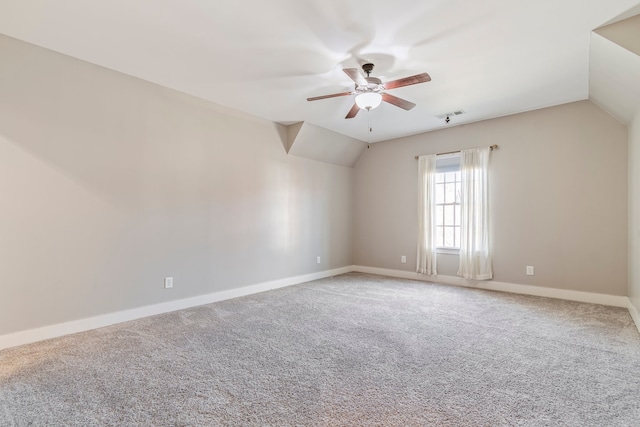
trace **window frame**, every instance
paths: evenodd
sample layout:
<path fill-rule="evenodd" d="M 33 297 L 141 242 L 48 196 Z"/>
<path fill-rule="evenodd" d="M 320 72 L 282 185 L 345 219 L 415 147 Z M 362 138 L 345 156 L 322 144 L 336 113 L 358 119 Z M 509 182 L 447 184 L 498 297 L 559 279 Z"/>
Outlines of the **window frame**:
<path fill-rule="evenodd" d="M 436 170 L 436 200 L 435 204 L 436 208 L 442 206 L 442 215 L 439 219 L 436 215 L 434 227 L 437 233 L 441 230 L 442 245 L 444 245 L 445 241 L 445 229 L 450 227 L 454 228 L 454 245 L 456 241 L 456 232 L 458 237 L 458 245 L 460 245 L 461 223 L 461 206 L 460 189 L 461 183 L 460 154 L 457 153 L 439 157 L 438 156 Z M 436 253 L 459 255 L 460 246 L 435 246 Z M 445 212 L 447 206 L 453 206 L 453 225 L 447 224 L 445 220 Z M 454 186 L 454 202 L 447 202 L 446 196 L 447 184 Z M 442 202 L 438 204 L 438 186 L 442 186 Z M 455 177 L 453 181 L 447 180 L 447 173 L 456 173 Z M 441 237 L 437 235 L 436 240 Z"/>

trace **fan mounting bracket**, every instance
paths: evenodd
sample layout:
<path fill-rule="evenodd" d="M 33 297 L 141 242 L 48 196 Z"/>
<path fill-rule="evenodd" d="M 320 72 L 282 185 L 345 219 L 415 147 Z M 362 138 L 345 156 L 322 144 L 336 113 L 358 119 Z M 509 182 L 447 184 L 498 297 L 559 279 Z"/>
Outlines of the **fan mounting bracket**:
<path fill-rule="evenodd" d="M 362 65 L 363 72 L 364 71 L 367 75 L 367 77 L 369 77 L 374 68 L 374 64 L 370 63 L 366 63 Z"/>

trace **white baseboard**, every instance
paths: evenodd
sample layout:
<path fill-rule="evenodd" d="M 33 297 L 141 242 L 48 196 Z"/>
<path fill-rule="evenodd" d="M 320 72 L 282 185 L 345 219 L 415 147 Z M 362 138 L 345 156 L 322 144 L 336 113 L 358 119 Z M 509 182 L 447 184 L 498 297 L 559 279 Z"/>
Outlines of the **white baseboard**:
<path fill-rule="evenodd" d="M 362 266 L 348 266 L 341 268 L 286 278 L 218 292 L 122 311 L 21 331 L 0 336 L 0 349 L 8 348 L 107 326 L 146 317 L 262 292 L 355 271 L 365 273 L 430 282 L 467 287 L 562 299 L 628 308 L 628 309 L 640 333 L 640 314 L 627 297 L 516 284 L 492 281 L 474 281 L 452 276 L 427 276 L 413 272 Z"/>
<path fill-rule="evenodd" d="M 637 328 L 639 333 L 640 333 L 640 313 L 637 308 L 633 305 L 630 299 L 629 300 L 628 305 L 628 309 L 631 316 Z"/>
<path fill-rule="evenodd" d="M 625 296 L 619 296 L 586 292 L 508 283 L 504 282 L 490 281 L 479 281 L 469 280 L 459 277 L 439 275 L 433 276 L 429 276 L 413 272 L 362 266 L 353 266 L 353 271 L 416 280 L 460 286 L 481 289 L 507 292 L 569 300 L 583 302 L 627 308 L 629 305 L 629 299 Z"/>
<path fill-rule="evenodd" d="M 193 297 L 127 310 L 37 328 L 8 334 L 0 336 L 0 349 L 8 348 L 66 335 L 98 328 L 146 317 L 211 303 L 266 291 L 307 282 L 353 271 L 353 267 L 349 266 L 336 269 L 286 278 L 228 290 L 220 291 L 200 296 Z"/>

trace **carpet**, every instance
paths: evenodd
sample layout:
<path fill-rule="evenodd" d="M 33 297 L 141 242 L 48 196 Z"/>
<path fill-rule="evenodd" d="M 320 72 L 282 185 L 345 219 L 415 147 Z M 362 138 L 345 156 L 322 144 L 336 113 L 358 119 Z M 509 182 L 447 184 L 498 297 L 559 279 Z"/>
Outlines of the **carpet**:
<path fill-rule="evenodd" d="M 356 273 L 348 274 L 152 317 L 0 351 L 0 426 L 13 426 L 509 426 L 640 426 L 640 337 L 627 310 L 621 308 L 456 287 Z"/>

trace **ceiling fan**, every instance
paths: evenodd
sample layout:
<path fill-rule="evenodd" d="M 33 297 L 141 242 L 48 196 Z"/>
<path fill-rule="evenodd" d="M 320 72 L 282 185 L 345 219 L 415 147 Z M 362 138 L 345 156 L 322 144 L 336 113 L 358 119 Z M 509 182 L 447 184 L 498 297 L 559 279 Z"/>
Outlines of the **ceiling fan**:
<path fill-rule="evenodd" d="M 382 100 L 403 109 L 408 110 L 412 109 L 416 104 L 389 94 L 384 91 L 410 85 L 429 82 L 431 78 L 428 73 L 423 73 L 383 83 L 380 79 L 370 76 L 375 64 L 370 63 L 365 63 L 362 68 L 367 77 L 362 76 L 357 68 L 346 68 L 342 70 L 355 82 L 355 89 L 352 91 L 307 98 L 307 101 L 312 101 L 336 97 L 352 95 L 357 95 L 353 106 L 345 117 L 347 119 L 354 118 L 361 109 L 371 110 L 380 105 Z"/>

